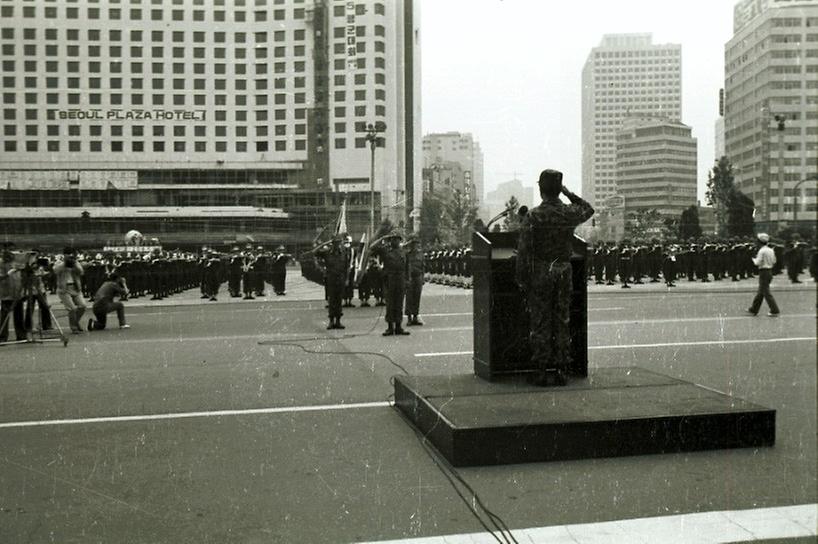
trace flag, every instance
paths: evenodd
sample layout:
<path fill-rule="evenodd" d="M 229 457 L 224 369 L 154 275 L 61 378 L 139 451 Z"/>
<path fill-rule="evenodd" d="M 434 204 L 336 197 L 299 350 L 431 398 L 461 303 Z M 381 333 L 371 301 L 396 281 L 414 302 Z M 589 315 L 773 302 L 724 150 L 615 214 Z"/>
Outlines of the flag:
<path fill-rule="evenodd" d="M 346 212 L 346 201 L 345 198 L 342 202 L 341 208 L 338 219 L 335 233 L 337 234 L 348 233 L 347 227 Z"/>
<path fill-rule="evenodd" d="M 360 283 L 361 278 L 366 270 L 369 256 L 369 242 L 365 232 L 361 238 L 360 242 L 362 246 L 361 250 L 359 253 L 357 263 L 356 262 L 355 281 L 356 285 Z"/>

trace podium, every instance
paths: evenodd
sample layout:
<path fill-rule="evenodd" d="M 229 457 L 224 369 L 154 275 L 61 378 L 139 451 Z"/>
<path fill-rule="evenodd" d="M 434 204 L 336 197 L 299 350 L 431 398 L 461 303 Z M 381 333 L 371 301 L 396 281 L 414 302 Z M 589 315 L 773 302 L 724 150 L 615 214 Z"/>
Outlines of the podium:
<path fill-rule="evenodd" d="M 518 232 L 480 233 L 474 232 L 472 242 L 474 343 L 474 373 L 485 380 L 493 381 L 504 377 L 534 372 L 538 370 L 531 362 L 531 353 L 529 347 L 529 320 L 525 298 L 516 283 L 516 253 Z M 587 244 L 575 235 L 571 259 L 572 271 L 572 295 L 570 313 L 570 330 L 572 342 L 572 360 L 568 368 L 569 376 L 586 377 L 588 365 L 587 338 L 587 289 L 585 273 Z"/>

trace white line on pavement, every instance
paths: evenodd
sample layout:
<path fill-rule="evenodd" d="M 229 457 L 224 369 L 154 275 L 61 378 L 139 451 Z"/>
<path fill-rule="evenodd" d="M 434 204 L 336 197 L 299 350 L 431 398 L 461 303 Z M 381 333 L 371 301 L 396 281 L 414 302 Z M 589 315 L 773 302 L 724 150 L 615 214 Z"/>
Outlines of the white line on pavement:
<path fill-rule="evenodd" d="M 818 503 L 739 510 L 704 512 L 664 516 L 512 530 L 512 534 L 520 542 L 543 544 L 555 542 L 671 542 L 675 544 L 720 544 L 733 542 L 788 538 L 808 537 L 816 535 Z M 490 542 L 488 533 L 473 533 L 434 537 L 388 540 L 388 544 L 449 544 L 455 542 Z"/>
<path fill-rule="evenodd" d="M 351 409 L 391 407 L 389 401 L 376 402 L 305 406 L 279 407 L 252 409 L 242 409 L 156 414 L 83 418 L 71 419 L 29 421 L 0 423 L 0 429 L 64 425 L 107 423 L 116 423 L 140 421 L 166 420 L 196 418 L 249 415 L 344 410 Z"/>
<path fill-rule="evenodd" d="M 750 344 L 755 343 L 778 342 L 816 341 L 816 337 L 789 337 L 787 338 L 755 339 L 739 340 L 725 340 L 705 341 L 638 344 L 610 345 L 588 346 L 589 350 L 630 349 L 642 348 L 671 347 L 713 345 Z M 434 357 L 456 355 L 471 355 L 474 351 L 457 351 L 453 352 L 442 352 L 416 353 L 414 357 Z"/>

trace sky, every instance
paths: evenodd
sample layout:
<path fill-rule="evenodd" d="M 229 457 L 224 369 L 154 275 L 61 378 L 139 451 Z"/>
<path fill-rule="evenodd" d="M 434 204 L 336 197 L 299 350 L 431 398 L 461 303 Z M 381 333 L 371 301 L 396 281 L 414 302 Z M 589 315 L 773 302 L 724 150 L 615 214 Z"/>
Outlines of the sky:
<path fill-rule="evenodd" d="M 421 0 L 422 133 L 454 131 L 473 133 L 484 152 L 485 192 L 514 177 L 534 185 L 540 171 L 548 167 L 563 171 L 565 184 L 579 194 L 581 185 L 581 71 L 591 49 L 598 46 L 604 34 L 627 33 L 653 33 L 653 43 L 677 43 L 682 45 L 682 122 L 690 126 L 698 143 L 698 195 L 703 204 L 707 173 L 714 161 L 714 125 L 718 115 L 718 92 L 724 85 L 724 45 L 732 36 L 732 13 L 735 0 Z"/>

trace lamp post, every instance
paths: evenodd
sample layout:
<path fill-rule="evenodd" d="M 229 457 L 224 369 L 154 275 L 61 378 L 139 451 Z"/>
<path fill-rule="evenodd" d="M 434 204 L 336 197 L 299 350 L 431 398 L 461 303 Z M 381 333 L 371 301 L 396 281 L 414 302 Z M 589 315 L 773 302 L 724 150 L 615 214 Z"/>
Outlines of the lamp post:
<path fill-rule="evenodd" d="M 808 181 L 818 181 L 818 174 L 813 174 L 813 175 L 798 181 L 794 187 L 793 192 L 793 219 L 794 227 L 797 222 L 798 202 L 798 189 L 800 185 Z"/>
<path fill-rule="evenodd" d="M 379 133 L 386 132 L 386 123 L 379 121 L 374 124 L 370 123 L 363 130 L 366 134 L 365 138 L 369 142 L 371 151 L 370 164 L 370 215 L 369 238 L 371 243 L 375 230 L 374 180 L 375 154 L 375 150 L 377 146 Z"/>

